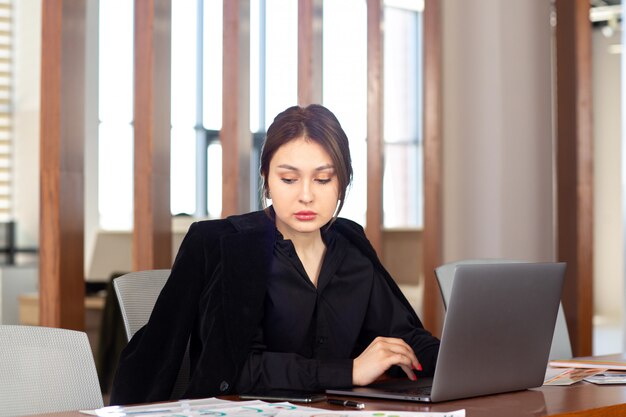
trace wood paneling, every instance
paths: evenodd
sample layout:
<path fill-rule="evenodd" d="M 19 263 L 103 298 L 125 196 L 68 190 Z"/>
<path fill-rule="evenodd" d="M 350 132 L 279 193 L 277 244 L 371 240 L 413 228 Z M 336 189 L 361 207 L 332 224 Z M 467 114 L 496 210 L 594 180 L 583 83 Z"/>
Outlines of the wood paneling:
<path fill-rule="evenodd" d="M 167 268 L 171 267 L 171 230 L 170 191 L 170 159 L 171 55 L 171 0 L 135 0 L 134 53 L 134 199 L 133 270 L 140 270 Z"/>
<path fill-rule="evenodd" d="M 85 325 L 84 297 L 85 293 L 83 244 L 84 228 L 84 145 L 85 120 L 84 113 L 85 81 L 85 37 L 86 6 L 83 0 L 47 0 L 42 3 L 41 113 L 40 136 L 40 248 L 39 272 L 40 280 L 40 323 L 45 326 L 83 330 Z"/>
<path fill-rule="evenodd" d="M 367 0 L 367 148 L 367 200 L 366 231 L 368 238 L 380 256 L 382 248 L 382 211 L 383 191 L 382 187 L 383 175 L 384 148 L 383 133 L 383 89 L 384 85 L 383 70 L 383 21 L 384 17 L 382 0 Z"/>
<path fill-rule="evenodd" d="M 420 281 L 417 278 L 419 271 L 423 266 L 423 231 L 415 228 L 397 228 L 393 229 L 383 229 L 382 234 L 382 257 L 385 267 L 393 278 L 399 285 L 418 286 Z M 419 304 L 422 305 L 422 300 L 419 300 Z"/>
<path fill-rule="evenodd" d="M 223 57 L 222 126 L 220 137 L 222 148 L 222 217 L 249 211 L 251 207 L 250 200 L 250 164 L 252 140 L 250 129 L 250 109 L 249 76 L 250 58 L 249 54 L 250 36 L 249 30 L 250 24 L 250 0 L 225 0 L 223 6 Z"/>
<path fill-rule="evenodd" d="M 589 2 L 585 0 L 556 0 L 557 24 L 556 28 L 557 136 L 556 140 L 557 170 L 557 253 L 558 260 L 567 262 L 567 268 L 563 302 L 574 355 L 590 355 L 592 350 L 593 278 L 593 219 L 592 115 L 591 40 L 591 25 L 589 21 Z"/>
<path fill-rule="evenodd" d="M 298 7 L 298 105 L 303 106 L 314 103 L 322 103 L 322 34 L 323 4 L 322 0 L 299 0 Z"/>
<path fill-rule="evenodd" d="M 443 211 L 442 194 L 443 151 L 442 144 L 442 88 L 441 84 L 442 64 L 441 39 L 441 7 L 440 0 L 426 0 L 424 14 L 424 159 L 424 260 L 423 265 L 424 271 L 424 307 L 423 320 L 426 327 L 436 335 L 440 335 L 443 324 L 443 306 L 439 289 L 434 274 L 434 269 L 443 263 L 443 222 L 442 215 Z"/>

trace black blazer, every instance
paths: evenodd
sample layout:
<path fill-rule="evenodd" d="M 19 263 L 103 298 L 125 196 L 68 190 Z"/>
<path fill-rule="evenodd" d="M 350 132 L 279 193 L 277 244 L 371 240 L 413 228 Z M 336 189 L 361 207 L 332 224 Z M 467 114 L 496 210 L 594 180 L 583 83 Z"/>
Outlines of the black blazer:
<path fill-rule="evenodd" d="M 148 323 L 135 334 L 121 355 L 111 394 L 111 404 L 126 404 L 169 400 L 188 341 L 190 345 L 191 379 L 185 398 L 208 397 L 232 393 L 250 351 L 252 336 L 261 324 L 266 287 L 276 236 L 274 221 L 263 210 L 220 220 L 205 221 L 193 223 L 182 243 L 173 265 L 171 275 L 158 298 Z M 385 278 L 400 301 L 408 307 L 419 327 L 423 326 L 399 288 L 379 261 L 361 226 L 349 220 L 338 218 L 333 227 L 366 255 Z M 430 357 L 419 356 L 427 374 L 434 372 L 438 345 L 429 350 Z"/>

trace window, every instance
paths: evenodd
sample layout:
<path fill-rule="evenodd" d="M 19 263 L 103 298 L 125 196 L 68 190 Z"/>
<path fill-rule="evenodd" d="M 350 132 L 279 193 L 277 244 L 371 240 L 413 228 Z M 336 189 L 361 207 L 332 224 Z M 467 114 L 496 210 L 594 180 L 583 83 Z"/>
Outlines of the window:
<path fill-rule="evenodd" d="M 354 179 L 346 199 L 341 215 L 364 225 L 366 216 L 367 166 L 366 124 L 367 110 L 367 10 L 365 0 L 326 0 L 323 5 L 323 104 L 335 113 L 349 139 L 353 168 Z"/>
<path fill-rule="evenodd" d="M 131 229 L 133 222 L 133 132 L 132 124 L 133 112 L 133 2 L 123 2 L 101 1 L 100 6 L 99 47 L 99 164 L 98 183 L 100 222 L 101 227 L 105 229 Z"/>
<path fill-rule="evenodd" d="M 422 14 L 414 9 L 385 7 L 384 66 L 384 120 L 385 164 L 383 184 L 384 196 L 383 200 L 384 220 L 384 227 L 423 227 L 422 136 Z"/>
<path fill-rule="evenodd" d="M 222 118 L 222 0 L 207 0 L 203 2 L 172 2 L 172 114 L 171 149 L 171 212 L 216 217 L 221 213 L 222 181 L 221 147 L 219 140 Z M 421 1 L 387 0 L 385 11 L 385 116 L 384 226 L 389 227 L 420 227 L 422 223 L 421 124 Z M 99 186 L 102 228 L 123 229 L 132 227 L 133 148 L 132 139 L 132 72 L 133 2 L 100 2 L 100 161 Z M 326 0 L 323 5 L 323 103 L 337 115 L 350 140 L 354 177 L 342 215 L 365 225 L 367 170 L 366 122 L 367 110 L 367 10 L 365 0 Z M 265 130 L 277 113 L 297 103 L 297 2 L 290 0 L 258 1 L 250 2 L 250 138 L 253 148 L 251 166 L 252 201 L 257 201 L 258 155 Z"/>
<path fill-rule="evenodd" d="M 266 0 L 265 45 L 266 54 L 265 59 L 266 68 L 265 87 L 265 123 L 263 130 L 270 125 L 276 115 L 290 106 L 297 104 L 297 48 L 298 30 L 297 26 L 298 16 L 297 1 L 289 0 Z M 255 34 L 254 38 L 258 38 L 259 34 Z"/>
<path fill-rule="evenodd" d="M 172 2 L 172 34 L 171 97 L 172 101 L 171 112 L 171 143 L 170 156 L 171 160 L 170 173 L 170 206 L 173 214 L 182 213 L 194 214 L 196 207 L 195 173 L 196 169 L 196 133 L 197 111 L 196 74 L 198 69 L 197 64 L 197 14 L 195 1 Z"/>

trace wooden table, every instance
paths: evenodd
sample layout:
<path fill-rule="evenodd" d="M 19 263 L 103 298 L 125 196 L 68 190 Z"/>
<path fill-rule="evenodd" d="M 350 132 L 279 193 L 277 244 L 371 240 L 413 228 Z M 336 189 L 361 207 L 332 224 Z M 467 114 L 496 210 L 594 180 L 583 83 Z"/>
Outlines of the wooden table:
<path fill-rule="evenodd" d="M 610 417 L 614 415 L 626 415 L 626 386 L 600 386 L 585 382 L 580 382 L 571 386 L 546 386 L 530 390 L 445 402 L 432 405 L 401 401 L 377 400 L 352 397 L 341 397 L 366 403 L 366 410 L 413 411 L 433 411 L 442 412 L 466 408 L 466 417 L 530 417 L 545 416 L 569 412 L 594 409 L 620 404 L 624 404 L 620 410 L 621 414 L 610 414 L 608 410 L 599 415 Z M 79 411 L 59 413 L 41 414 L 38 416 L 63 417 L 85 417 Z M 348 410 L 341 407 L 329 405 L 324 402 L 313 403 L 311 406 L 333 410 Z M 223 399 L 236 400 L 236 396 L 228 396 Z"/>

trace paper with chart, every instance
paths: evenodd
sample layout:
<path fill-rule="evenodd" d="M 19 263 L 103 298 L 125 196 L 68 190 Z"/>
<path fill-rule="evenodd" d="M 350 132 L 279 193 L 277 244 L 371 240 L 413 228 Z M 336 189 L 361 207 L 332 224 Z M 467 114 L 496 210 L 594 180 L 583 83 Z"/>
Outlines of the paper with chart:
<path fill-rule="evenodd" d="M 282 410 L 277 417 L 465 417 L 465 409 L 447 412 L 421 412 L 381 411 L 351 411 L 325 410 L 313 411 L 309 409 L 301 409 L 295 410 Z"/>
<path fill-rule="evenodd" d="M 231 401 L 214 398 L 206 398 L 208 399 L 188 400 L 181 400 L 174 402 L 163 403 L 135 406 L 111 406 L 98 409 L 86 413 L 102 417 L 146 416 L 155 417 L 164 417 L 169 416 L 173 417 L 198 416 L 227 417 L 233 416 L 242 417 L 252 416 L 263 417 L 273 417 L 284 407 L 292 408 L 293 406 L 287 403 L 267 403 L 263 401 L 256 400 L 246 401 Z"/>
<path fill-rule="evenodd" d="M 412 412 L 329 410 L 295 404 L 286 402 L 272 403 L 257 400 L 247 401 L 230 401 L 213 398 L 194 400 L 182 400 L 174 402 L 136 406 L 111 406 L 98 409 L 81 411 L 82 413 L 101 417 L 192 417 L 199 416 L 222 417 L 354 417 L 465 417 L 465 410 L 460 410 L 449 412 Z"/>

